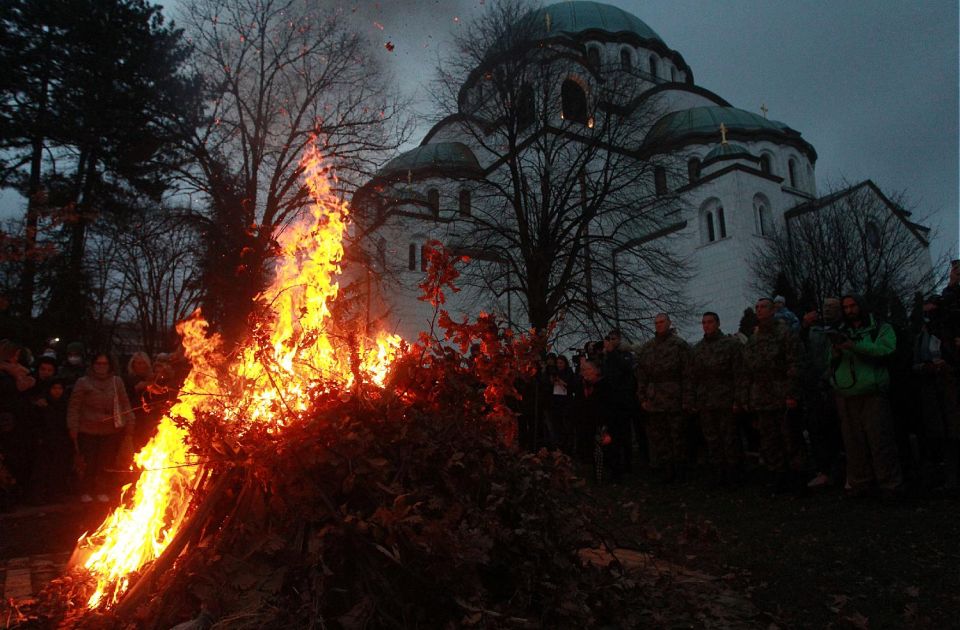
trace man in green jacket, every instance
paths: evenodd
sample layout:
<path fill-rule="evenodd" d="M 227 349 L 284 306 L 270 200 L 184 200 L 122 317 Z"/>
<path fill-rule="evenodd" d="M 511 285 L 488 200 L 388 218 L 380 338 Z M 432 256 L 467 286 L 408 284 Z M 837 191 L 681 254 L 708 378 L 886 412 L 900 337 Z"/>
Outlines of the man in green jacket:
<path fill-rule="evenodd" d="M 894 496 L 901 491 L 903 480 L 895 442 L 892 414 L 887 394 L 890 378 L 886 361 L 896 350 L 896 335 L 892 327 L 884 322 L 878 322 L 867 310 L 858 296 L 846 295 L 841 301 L 845 321 L 833 338 L 830 350 L 831 380 L 835 394 L 847 460 L 847 483 L 850 495 L 859 496 L 869 491 L 875 482 L 884 495 Z"/>

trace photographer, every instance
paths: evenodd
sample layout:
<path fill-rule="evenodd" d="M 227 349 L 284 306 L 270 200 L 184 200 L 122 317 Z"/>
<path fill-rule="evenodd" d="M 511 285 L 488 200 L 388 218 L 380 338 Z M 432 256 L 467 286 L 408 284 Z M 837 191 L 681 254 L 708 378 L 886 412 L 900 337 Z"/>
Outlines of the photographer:
<path fill-rule="evenodd" d="M 848 496 L 859 497 L 868 494 L 875 482 L 884 498 L 894 498 L 902 492 L 903 479 L 895 441 L 892 413 L 888 396 L 890 378 L 887 363 L 896 351 L 896 333 L 888 323 L 878 321 L 867 310 L 859 296 L 847 295 L 841 299 L 844 321 L 840 329 L 829 334 L 831 376 L 847 459 L 847 474 Z"/>

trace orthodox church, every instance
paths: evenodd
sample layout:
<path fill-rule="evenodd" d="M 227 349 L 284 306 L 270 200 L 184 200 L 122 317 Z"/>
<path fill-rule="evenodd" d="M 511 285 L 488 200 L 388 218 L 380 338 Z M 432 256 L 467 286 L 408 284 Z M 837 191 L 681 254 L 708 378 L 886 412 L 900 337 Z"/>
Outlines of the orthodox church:
<path fill-rule="evenodd" d="M 674 195 L 683 201 L 636 243 L 668 238 L 671 250 L 689 265 L 690 274 L 680 281 L 689 307 L 671 315 L 687 339 L 699 338 L 699 316 L 705 309 L 717 312 L 727 333 L 735 330 L 745 307 L 753 305 L 758 293 L 749 261 L 758 244 L 794 219 L 836 201 L 839 194 L 818 198 L 815 171 L 818 153 L 799 131 L 760 112 L 750 112 L 697 85 L 686 60 L 641 19 L 619 8 L 598 2 L 576 1 L 551 5 L 533 12 L 544 40 L 570 51 L 552 63 L 563 64 L 557 105 L 554 126 L 593 128 L 594 94 L 603 80 L 632 81 L 634 101 L 657 98 L 657 115 L 641 123 L 625 144 L 646 162 L 669 160 L 673 167 L 650 170 L 650 186 L 654 195 Z M 353 197 L 354 212 L 383 218 L 367 235 L 374 264 L 367 280 L 377 285 L 376 300 L 384 320 L 394 323 L 398 332 L 410 339 L 429 327 L 434 308 L 415 299 L 425 271 L 424 244 L 435 239 L 483 260 L 483 254 L 471 246 L 471 217 L 478 203 L 490 203 L 478 194 L 476 184 L 504 167 L 504 160 L 478 145 L 476 133 L 465 133 L 466 125 L 480 124 L 467 115 L 471 104 L 484 99 L 482 78 L 492 70 L 480 67 L 466 79 L 460 93 L 463 112 L 441 119 L 423 138 L 419 146 L 387 162 Z M 527 328 L 522 295 L 506 290 L 453 295 L 446 306 L 454 313 L 494 312 L 518 328 Z M 902 214 L 899 219 L 921 247 L 928 248 L 928 230 Z M 895 214 L 899 211 L 890 203 L 880 205 Z M 640 331 L 624 331 L 631 337 L 643 336 Z M 583 333 L 595 338 L 600 328 Z M 871 183 L 872 194 L 884 197 Z"/>

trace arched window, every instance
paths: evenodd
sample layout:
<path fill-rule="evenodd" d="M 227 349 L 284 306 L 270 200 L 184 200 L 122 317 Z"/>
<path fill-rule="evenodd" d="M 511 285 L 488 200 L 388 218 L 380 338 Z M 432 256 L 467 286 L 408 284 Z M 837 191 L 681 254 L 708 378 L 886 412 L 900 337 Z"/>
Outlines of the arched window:
<path fill-rule="evenodd" d="M 768 175 L 772 175 L 771 159 L 768 154 L 762 154 L 760 157 L 760 168 L 762 173 Z"/>
<path fill-rule="evenodd" d="M 690 183 L 694 183 L 699 180 L 700 177 L 701 163 L 699 159 L 694 157 L 688 160 L 688 177 Z"/>
<path fill-rule="evenodd" d="M 792 188 L 797 188 L 797 171 L 796 162 L 793 158 L 789 158 L 788 165 L 789 183 Z"/>
<path fill-rule="evenodd" d="M 599 70 L 601 65 L 600 51 L 597 47 L 591 46 L 587 48 L 587 57 L 588 63 L 591 68 L 595 70 Z"/>
<path fill-rule="evenodd" d="M 660 166 L 656 166 L 654 169 L 654 174 L 655 192 L 658 197 L 664 195 L 668 192 L 667 187 L 666 171 L 664 167 Z"/>
<path fill-rule="evenodd" d="M 702 231 L 702 239 L 705 243 L 714 242 L 716 237 L 713 212 L 708 211 L 703 214 Z"/>
<path fill-rule="evenodd" d="M 420 247 L 420 270 L 426 272 L 428 265 L 427 247 L 425 244 Z"/>
<path fill-rule="evenodd" d="M 587 124 L 588 119 L 587 102 L 586 95 L 582 87 L 575 81 L 571 79 L 567 79 L 562 84 L 561 91 L 562 118 L 565 120 Z"/>
<path fill-rule="evenodd" d="M 620 62 L 621 70 L 631 72 L 633 64 L 632 61 L 632 56 L 631 52 L 629 48 L 623 47 L 620 51 Z"/>
<path fill-rule="evenodd" d="M 413 271 L 416 269 L 417 251 L 416 245 L 411 243 L 408 248 L 408 270 Z"/>
<path fill-rule="evenodd" d="M 535 103 L 533 90 L 529 84 L 524 83 L 519 90 L 518 101 L 517 117 L 519 129 L 523 129 L 533 123 L 535 118 Z"/>
<path fill-rule="evenodd" d="M 674 66 L 670 68 L 671 81 L 676 82 L 677 82 L 678 78 L 678 75 L 677 70 Z"/>
<path fill-rule="evenodd" d="M 699 213 L 701 244 L 707 244 L 726 237 L 726 224 L 725 213 L 722 204 L 718 198 L 711 198 L 701 205 Z"/>
<path fill-rule="evenodd" d="M 439 196 L 439 192 L 437 188 L 433 188 L 428 190 L 427 195 L 427 199 L 428 207 L 431 212 L 434 216 L 439 216 L 440 205 Z"/>
<path fill-rule="evenodd" d="M 464 189 L 459 192 L 459 211 L 462 216 L 470 216 L 471 212 L 471 195 L 469 190 Z"/>
<path fill-rule="evenodd" d="M 652 77 L 657 78 L 657 59 L 655 55 L 650 55 L 649 60 L 649 72 Z"/>
<path fill-rule="evenodd" d="M 773 236 L 773 229 L 772 218 L 769 201 L 762 195 L 759 194 L 754 196 L 753 204 L 755 215 L 757 233 L 762 236 Z"/>
<path fill-rule="evenodd" d="M 881 249 L 882 240 L 880 227 L 874 220 L 868 220 L 865 226 L 865 235 L 867 243 L 873 248 L 877 250 Z"/>

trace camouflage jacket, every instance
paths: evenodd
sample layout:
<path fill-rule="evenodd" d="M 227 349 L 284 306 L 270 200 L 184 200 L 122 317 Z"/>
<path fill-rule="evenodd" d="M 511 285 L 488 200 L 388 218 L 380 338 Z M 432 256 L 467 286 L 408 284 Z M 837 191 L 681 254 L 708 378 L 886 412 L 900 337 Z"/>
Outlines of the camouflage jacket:
<path fill-rule="evenodd" d="M 635 361 L 635 371 L 637 382 L 637 394 L 640 401 L 648 401 L 651 412 L 679 412 L 685 407 L 690 407 L 693 400 L 693 394 L 690 370 L 691 362 L 691 350 L 689 345 L 676 335 L 674 331 L 670 331 L 666 336 L 654 338 L 644 344 L 636 354 Z"/>
<path fill-rule="evenodd" d="M 732 409 L 737 400 L 737 376 L 740 371 L 741 356 L 743 345 L 737 337 L 728 336 L 718 331 L 714 336 L 705 337 L 692 348 L 692 373 L 694 397 L 694 408 L 699 409 Z"/>
<path fill-rule="evenodd" d="M 767 411 L 785 409 L 786 398 L 798 398 L 797 383 L 798 377 L 799 343 L 796 335 L 780 322 L 775 320 L 764 326 L 759 326 L 744 346 L 742 355 L 739 398 L 741 403 L 752 411 Z"/>

